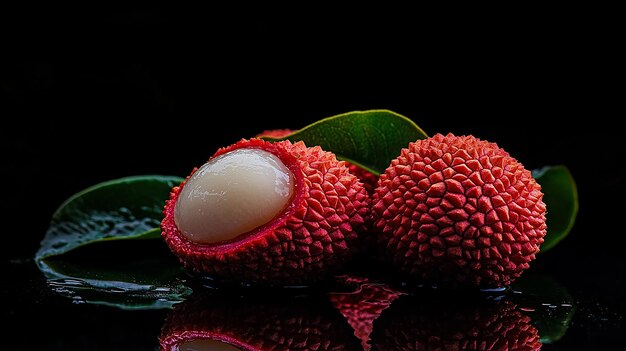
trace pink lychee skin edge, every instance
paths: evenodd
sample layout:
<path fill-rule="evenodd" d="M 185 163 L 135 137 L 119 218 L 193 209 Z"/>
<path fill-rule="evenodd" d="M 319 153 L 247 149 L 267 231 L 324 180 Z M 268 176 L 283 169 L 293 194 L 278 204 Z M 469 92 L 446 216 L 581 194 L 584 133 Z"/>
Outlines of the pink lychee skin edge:
<path fill-rule="evenodd" d="M 372 200 L 372 217 L 374 229 L 377 233 L 379 246 L 384 248 L 383 255 L 403 271 L 429 282 L 455 285 L 459 284 L 486 287 L 500 287 L 508 285 L 526 270 L 538 251 L 546 233 L 545 214 L 546 210 L 541 189 L 528 170 L 497 145 L 473 137 L 436 134 L 431 138 L 416 141 L 403 150 L 381 176 Z"/>
<path fill-rule="evenodd" d="M 307 283 L 320 279 L 328 273 L 350 259 L 359 247 L 359 233 L 364 232 L 369 213 L 369 199 L 361 182 L 349 172 L 343 161 L 337 161 L 335 155 L 316 147 L 308 148 L 301 142 L 293 144 L 288 141 L 271 143 L 255 138 L 248 140 L 244 139 L 235 144 L 217 151 L 214 157 L 239 148 L 257 148 L 270 152 L 278 157 L 294 175 L 294 196 L 286 209 L 270 222 L 232 240 L 216 244 L 200 244 L 192 242 L 182 236 L 174 221 L 174 207 L 180 192 L 196 169 L 180 186 L 173 188 L 164 210 L 164 218 L 161 225 L 162 235 L 169 247 L 179 258 L 184 267 L 194 272 L 236 281 L 278 284 L 290 284 Z"/>
<path fill-rule="evenodd" d="M 160 342 L 161 350 L 166 351 L 173 351 L 178 350 L 178 347 L 181 343 L 193 340 L 200 340 L 205 339 L 218 341 L 238 348 L 243 351 L 258 351 L 258 348 L 248 344 L 234 337 L 220 333 L 202 330 L 187 330 L 177 334 L 169 335 L 161 338 Z"/>

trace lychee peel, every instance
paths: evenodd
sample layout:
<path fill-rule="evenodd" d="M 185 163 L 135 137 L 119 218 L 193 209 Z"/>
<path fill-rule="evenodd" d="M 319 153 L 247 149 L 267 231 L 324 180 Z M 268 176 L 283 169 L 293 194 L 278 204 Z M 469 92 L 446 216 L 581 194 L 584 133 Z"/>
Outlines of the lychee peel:
<path fill-rule="evenodd" d="M 348 162 L 346 162 L 350 172 L 356 176 L 363 184 L 368 194 L 372 194 L 377 185 L 377 182 L 379 178 L 378 176 L 358 166 Z M 256 137 L 264 137 L 281 138 L 286 136 L 296 131 L 289 129 L 273 129 L 271 130 L 266 130 L 256 135 Z"/>
<path fill-rule="evenodd" d="M 346 162 L 349 168 L 350 172 L 356 176 L 363 183 L 366 190 L 368 194 L 372 194 L 377 185 L 379 177 L 372 173 L 356 165 Z"/>
<path fill-rule="evenodd" d="M 229 280 L 248 282 L 290 284 L 306 283 L 322 278 L 327 272 L 337 268 L 351 257 L 358 247 L 358 233 L 363 231 L 368 217 L 368 198 L 362 183 L 349 172 L 343 161 L 338 161 L 332 153 L 324 151 L 319 147 L 307 148 L 303 142 L 292 143 L 288 141 L 271 143 L 258 139 L 243 140 L 217 151 L 211 159 L 240 148 L 258 148 L 277 156 L 293 175 L 293 195 L 287 206 L 270 221 L 233 239 L 211 244 L 202 244 L 191 241 L 181 234 L 174 219 L 175 205 L 181 191 L 197 169 L 178 187 L 173 188 L 164 210 L 164 218 L 161 225 L 162 235 L 169 247 L 187 269 L 195 272 Z"/>
<path fill-rule="evenodd" d="M 258 138 L 263 137 L 280 138 L 284 137 L 294 132 L 294 130 L 290 129 L 273 129 L 269 130 L 265 130 L 255 136 Z"/>
<path fill-rule="evenodd" d="M 507 286 L 526 270 L 538 251 L 546 232 L 545 214 L 546 208 L 540 187 L 521 163 L 495 144 L 472 137 L 437 134 L 433 137 L 409 144 L 382 174 L 372 200 L 372 219 L 378 242 L 384 249 L 383 255 L 402 270 L 429 282 L 455 285 L 460 284 L 487 287 Z"/>

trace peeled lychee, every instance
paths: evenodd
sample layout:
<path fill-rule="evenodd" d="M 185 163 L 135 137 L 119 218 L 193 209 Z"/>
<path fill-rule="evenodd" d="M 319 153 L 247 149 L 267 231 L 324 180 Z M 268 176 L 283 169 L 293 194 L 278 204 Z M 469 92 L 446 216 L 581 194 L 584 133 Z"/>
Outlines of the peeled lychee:
<path fill-rule="evenodd" d="M 366 190 L 368 194 L 372 194 L 377 184 L 379 177 L 372 173 L 356 165 L 346 162 L 346 164 L 349 168 L 350 172 L 356 176 L 363 183 Z M 288 135 L 294 132 L 294 130 L 288 129 L 274 129 L 270 130 L 266 130 L 258 134 L 256 137 L 265 137 L 280 138 Z"/>
<path fill-rule="evenodd" d="M 509 284 L 526 270 L 538 251 L 546 233 L 545 208 L 540 187 L 523 165 L 494 143 L 483 141 L 472 136 L 438 135 L 412 143 L 395 159 L 381 176 L 372 201 L 372 218 L 379 246 L 383 248 L 383 255 L 401 270 L 431 283 L 488 287 L 501 287 Z"/>
<path fill-rule="evenodd" d="M 216 294 L 196 295 L 175 307 L 163 326 L 159 340 L 161 350 L 166 351 L 200 350 L 247 351 L 287 350 L 300 351 L 316 350 L 320 351 L 333 350 L 357 351 L 361 349 L 358 339 L 352 335 L 350 327 L 340 314 L 324 299 L 311 296 L 295 296 L 273 292 L 269 295 L 263 295 L 263 291 L 257 291 L 251 296 L 232 294 Z"/>
<path fill-rule="evenodd" d="M 180 186 L 173 188 L 164 210 L 165 217 L 161 225 L 163 238 L 185 267 L 192 271 L 227 280 L 276 284 L 292 284 L 307 283 L 321 278 L 329 271 L 335 269 L 350 258 L 358 247 L 358 232 L 363 231 L 368 212 L 368 198 L 362 184 L 335 155 L 318 147 L 307 148 L 303 142 L 293 144 L 288 141 L 271 143 L 258 139 L 243 140 L 220 150 L 204 165 L 194 171 Z"/>

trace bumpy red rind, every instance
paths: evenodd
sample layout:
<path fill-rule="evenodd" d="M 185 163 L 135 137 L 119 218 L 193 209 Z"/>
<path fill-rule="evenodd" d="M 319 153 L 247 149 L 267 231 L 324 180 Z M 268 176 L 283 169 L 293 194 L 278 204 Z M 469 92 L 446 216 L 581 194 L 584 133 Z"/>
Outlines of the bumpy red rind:
<path fill-rule="evenodd" d="M 523 165 L 494 143 L 483 141 L 472 136 L 439 135 L 412 143 L 395 159 L 381 176 L 372 201 L 372 217 L 379 244 L 384 248 L 384 255 L 402 270 L 430 282 L 459 284 L 488 287 L 499 287 L 508 285 L 526 270 L 538 251 L 546 232 L 545 214 L 546 209 L 540 187 Z"/>
<path fill-rule="evenodd" d="M 373 194 L 378 182 L 379 177 L 372 173 L 356 165 L 346 162 L 349 168 L 350 172 L 356 176 L 363 183 L 366 190 L 368 194 Z"/>
<path fill-rule="evenodd" d="M 363 183 L 366 190 L 368 194 L 372 194 L 377 185 L 379 177 L 372 173 L 356 165 L 346 162 L 350 172 L 356 176 Z M 294 130 L 288 129 L 275 129 L 271 130 L 266 130 L 256 135 L 256 137 L 264 137 L 281 138 L 286 136 L 294 132 Z"/>
<path fill-rule="evenodd" d="M 368 215 L 368 197 L 362 183 L 349 172 L 343 161 L 338 161 L 334 155 L 317 147 L 307 148 L 303 142 L 292 143 L 288 141 L 271 143 L 258 139 L 242 140 L 237 143 L 217 151 L 212 158 L 240 148 L 257 148 L 270 152 L 279 158 L 292 173 L 294 178 L 294 194 L 288 206 L 270 222 L 232 240 L 214 244 L 200 244 L 192 242 L 182 236 L 174 221 L 174 208 L 180 192 L 193 172 L 180 186 L 173 188 L 164 210 L 164 218 L 161 225 L 162 235 L 169 247 L 185 267 L 194 272 L 234 281 L 257 283 L 286 284 L 308 283 L 323 278 L 329 271 L 339 268 L 341 264 L 349 260 L 359 247 L 358 233 L 363 232 Z"/>

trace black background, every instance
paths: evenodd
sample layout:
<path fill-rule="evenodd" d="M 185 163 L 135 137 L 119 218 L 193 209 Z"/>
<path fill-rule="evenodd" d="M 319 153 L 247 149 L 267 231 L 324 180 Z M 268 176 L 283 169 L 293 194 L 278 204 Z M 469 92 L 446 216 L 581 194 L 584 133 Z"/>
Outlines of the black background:
<path fill-rule="evenodd" d="M 535 264 L 555 276 L 578 296 L 597 300 L 621 316 L 624 307 L 623 214 L 626 150 L 619 121 L 623 116 L 613 102 L 617 95 L 615 22 L 582 9 L 559 9 L 525 13 L 471 16 L 463 9 L 441 12 L 372 9 L 369 15 L 321 12 L 318 8 L 281 15 L 283 9 L 213 10 L 161 8 L 114 10 L 100 9 L 2 12 L 4 65 L 0 69 L 0 153 L 2 157 L 2 257 L 13 261 L 33 256 L 56 207 L 72 194 L 95 183 L 128 175 L 149 174 L 185 175 L 221 147 L 269 128 L 300 128 L 320 118 L 354 110 L 386 108 L 410 117 L 428 133 L 471 134 L 497 143 L 531 169 L 550 164 L 567 164 L 578 183 L 581 213 L 570 236 Z M 600 326 L 595 335 L 610 339 Z"/>

